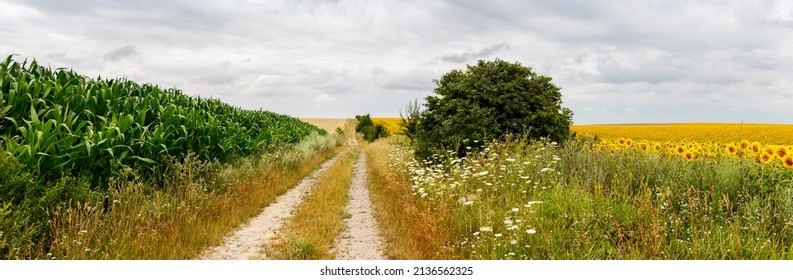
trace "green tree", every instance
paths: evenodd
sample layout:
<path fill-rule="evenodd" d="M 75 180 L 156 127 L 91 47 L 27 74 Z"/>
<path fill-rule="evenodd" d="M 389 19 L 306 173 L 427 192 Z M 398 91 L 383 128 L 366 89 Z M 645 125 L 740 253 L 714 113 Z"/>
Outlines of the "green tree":
<path fill-rule="evenodd" d="M 365 140 L 371 142 L 379 138 L 388 136 L 388 132 L 386 128 L 381 124 L 374 124 L 369 114 L 365 115 L 356 115 L 355 118 L 357 121 L 356 127 L 356 131 L 362 134 Z"/>
<path fill-rule="evenodd" d="M 435 96 L 426 97 L 426 109 L 421 114 L 417 135 L 418 142 L 417 153 L 421 158 L 454 149 L 459 156 L 466 152 L 465 141 L 500 139 L 508 135 L 520 136 L 527 135 L 534 140 L 543 137 L 562 143 L 569 135 L 572 122 L 572 111 L 561 106 L 562 102 L 560 88 L 553 84 L 550 77 L 538 75 L 529 67 L 523 66 L 519 62 L 512 63 L 497 59 L 493 61 L 480 61 L 475 65 L 470 65 L 464 70 L 452 70 L 436 81 Z"/>
<path fill-rule="evenodd" d="M 405 108 L 404 116 L 400 111 L 400 125 L 401 129 L 400 133 L 406 135 L 409 139 L 413 140 L 418 132 L 419 121 L 421 117 L 421 105 L 419 104 L 417 99 L 415 99 L 407 105 Z"/>

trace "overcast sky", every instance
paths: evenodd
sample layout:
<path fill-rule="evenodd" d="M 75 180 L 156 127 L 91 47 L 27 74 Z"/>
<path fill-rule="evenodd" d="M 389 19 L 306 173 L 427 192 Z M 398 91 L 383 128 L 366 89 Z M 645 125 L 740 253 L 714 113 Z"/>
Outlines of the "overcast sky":
<path fill-rule="evenodd" d="M 301 117 L 347 117 L 368 113 L 377 116 L 397 116 L 409 101 L 433 94 L 434 80 L 453 69 L 460 69 L 481 59 L 490 60 L 498 58 L 532 67 L 537 74 L 550 76 L 562 90 L 563 106 L 573 109 L 576 124 L 609 123 L 723 122 L 770 123 L 793 123 L 793 1 L 478 1 L 118 1 L 0 0 L 0 55 L 18 54 L 17 60 L 32 58 L 53 68 L 68 67 L 90 77 L 125 77 L 135 81 L 179 88 L 187 94 L 218 98 L 225 102 L 248 109 L 262 109 Z"/>

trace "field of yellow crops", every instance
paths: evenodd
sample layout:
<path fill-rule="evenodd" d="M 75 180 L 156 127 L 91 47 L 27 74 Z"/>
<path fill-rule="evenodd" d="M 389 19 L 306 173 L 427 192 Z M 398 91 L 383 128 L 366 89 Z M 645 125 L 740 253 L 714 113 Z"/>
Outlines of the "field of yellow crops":
<path fill-rule="evenodd" d="M 752 142 L 756 141 L 766 144 L 778 144 L 782 145 L 793 144 L 793 125 L 767 124 L 732 124 L 710 123 L 685 123 L 681 124 L 650 124 L 628 125 L 573 125 L 571 129 L 579 135 L 599 136 L 600 138 L 614 140 L 621 138 L 646 139 L 656 141 L 663 141 L 732 142 L 736 143 L 744 140 Z"/>
<path fill-rule="evenodd" d="M 394 135 L 399 133 L 400 129 L 400 118 L 372 118 L 372 120 L 375 125 L 378 124 L 382 124 L 387 130 L 390 135 Z"/>

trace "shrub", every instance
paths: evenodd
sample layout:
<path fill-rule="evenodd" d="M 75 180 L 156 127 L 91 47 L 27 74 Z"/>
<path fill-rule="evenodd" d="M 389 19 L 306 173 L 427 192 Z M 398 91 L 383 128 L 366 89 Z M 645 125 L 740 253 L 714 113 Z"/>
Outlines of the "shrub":
<path fill-rule="evenodd" d="M 568 138 L 572 121 L 572 112 L 562 106 L 560 89 L 551 82 L 551 78 L 534 73 L 530 67 L 497 59 L 493 61 L 479 61 L 476 65 L 468 66 L 465 71 L 452 70 L 436 81 L 435 96 L 426 97 L 426 109 L 421 114 L 416 136 L 418 144 L 417 153 L 420 157 L 428 157 L 433 154 L 443 154 L 448 149 L 456 150 L 458 156 L 465 155 L 466 140 L 481 140 L 502 139 L 507 135 L 527 135 L 534 140 L 545 137 L 560 143 Z"/>

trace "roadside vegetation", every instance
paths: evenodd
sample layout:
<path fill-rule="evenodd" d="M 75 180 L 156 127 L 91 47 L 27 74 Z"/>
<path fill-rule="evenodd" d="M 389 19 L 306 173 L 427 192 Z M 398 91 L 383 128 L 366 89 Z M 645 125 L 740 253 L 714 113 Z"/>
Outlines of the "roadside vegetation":
<path fill-rule="evenodd" d="M 645 138 L 609 131 L 608 137 L 588 137 L 581 126 L 572 126 L 579 136 L 570 134 L 565 119 L 573 113 L 560 108 L 559 103 L 538 101 L 547 93 L 536 94 L 531 88 L 544 88 L 554 92 L 549 100 L 558 100 L 554 86 L 514 87 L 527 81 L 517 82 L 504 77 L 537 79 L 541 84 L 551 79 L 530 74 L 510 76 L 504 73 L 525 73 L 499 61 L 495 63 L 480 62 L 464 71 L 454 70 L 439 81 L 435 92 L 444 98 L 428 97 L 423 110 L 415 110 L 418 104 L 411 104 L 402 120 L 402 135 L 377 141 L 369 146 L 373 196 L 381 223 L 394 225 L 386 231 L 390 253 L 399 258 L 504 259 L 793 259 L 793 160 L 789 159 L 792 143 L 785 140 L 756 140 L 711 137 L 703 141 Z M 540 126 L 527 121 L 509 121 L 504 125 L 499 125 L 509 106 L 527 108 L 525 119 L 548 118 L 551 112 L 557 112 L 558 121 L 544 121 Z M 496 88 L 517 89 L 509 103 L 499 103 L 499 94 L 487 91 Z M 688 131 L 689 134 L 712 135 L 716 130 Z M 531 111 L 532 104 L 550 104 L 550 108 Z M 629 129 L 649 131 L 657 126 L 637 126 Z M 541 127 L 560 123 L 565 128 Z M 388 196 L 402 198 L 386 200 Z"/>
<path fill-rule="evenodd" d="M 380 230 L 386 243 L 386 253 L 390 259 L 460 259 L 447 245 L 453 237 L 440 205 L 429 204 L 417 198 L 412 187 L 411 175 L 408 170 L 397 165 L 395 157 L 400 156 L 406 161 L 412 156 L 409 151 L 402 149 L 410 149 L 407 139 L 402 136 L 393 136 L 370 143 L 366 149 L 368 168 L 369 189 L 376 219 L 381 226 Z"/>
<path fill-rule="evenodd" d="M 119 79 L 91 79 L 67 69 L 52 70 L 39 65 L 35 61 L 18 63 L 9 55 L 0 65 L 0 219 L 0 257 L 8 259 L 94 258 L 185 258 L 191 250 L 171 241 L 191 236 L 189 232 L 203 230 L 190 220 L 239 222 L 245 214 L 235 218 L 215 211 L 250 211 L 237 208 L 222 210 L 219 205 L 249 202 L 230 200 L 247 191 L 246 183 L 268 188 L 270 184 L 252 183 L 254 175 L 288 180 L 290 169 L 310 169 L 339 143 L 338 138 L 295 118 L 264 111 L 243 110 L 212 99 L 189 97 L 176 90 Z M 198 235 L 192 242 L 211 243 L 215 238 Z M 267 198 L 253 198 L 252 203 L 260 208 Z M 272 193 L 279 193 L 278 187 L 273 187 Z"/>
<path fill-rule="evenodd" d="M 349 198 L 349 191 L 354 164 L 358 159 L 360 152 L 357 148 L 348 148 L 340 158 L 317 183 L 309 196 L 307 196 L 282 229 L 278 240 L 272 245 L 263 249 L 268 258 L 273 259 L 311 260 L 322 259 L 333 259 L 332 247 L 337 237 L 343 230 L 343 220 L 345 216 L 345 206 Z"/>

